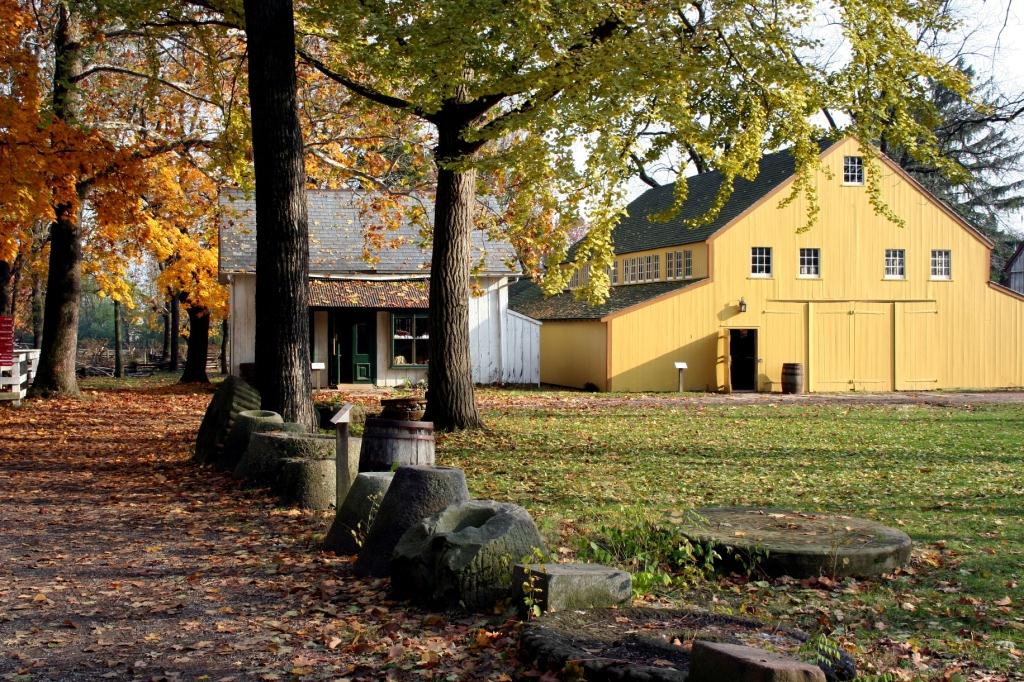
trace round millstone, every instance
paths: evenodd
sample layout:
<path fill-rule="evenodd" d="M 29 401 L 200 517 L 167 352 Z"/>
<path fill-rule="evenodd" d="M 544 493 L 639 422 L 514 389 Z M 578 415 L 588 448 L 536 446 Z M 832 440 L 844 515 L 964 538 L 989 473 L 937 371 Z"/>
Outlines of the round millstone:
<path fill-rule="evenodd" d="M 909 561 L 912 539 L 903 532 L 872 521 L 843 515 L 800 512 L 766 508 L 718 507 L 697 509 L 680 522 L 680 529 L 692 542 L 711 545 L 722 558 L 720 565 L 722 569 L 750 571 L 774 577 L 784 575 L 799 578 L 823 576 L 838 577 L 852 576 L 867 577 L 889 573 Z"/>
<path fill-rule="evenodd" d="M 685 682 L 690 668 L 690 651 L 695 640 L 755 647 L 794 657 L 809 637 L 803 632 L 753 620 L 708 613 L 703 611 L 636 607 L 612 609 L 572 610 L 549 613 L 525 625 L 520 638 L 520 659 L 534 664 L 538 668 L 589 680 L 613 680 L 625 682 Z M 850 657 L 843 654 L 843 673 L 831 675 L 831 679 L 853 679 L 856 665 Z"/>

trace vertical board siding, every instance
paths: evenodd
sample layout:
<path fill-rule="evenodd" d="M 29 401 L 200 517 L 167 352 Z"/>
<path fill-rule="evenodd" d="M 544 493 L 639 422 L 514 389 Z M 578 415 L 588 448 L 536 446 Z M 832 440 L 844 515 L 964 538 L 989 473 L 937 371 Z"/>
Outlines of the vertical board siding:
<path fill-rule="evenodd" d="M 551 385 L 582 388 L 589 383 L 606 390 L 607 365 L 606 360 L 606 325 L 599 321 L 546 321 L 540 328 L 540 346 L 544 349 L 540 356 L 540 380 Z"/>
<path fill-rule="evenodd" d="M 255 275 L 247 274 L 237 274 L 232 276 L 230 291 L 229 337 L 230 345 L 230 373 L 238 377 L 240 364 L 255 362 Z"/>
<path fill-rule="evenodd" d="M 329 367 L 328 311 L 318 310 L 313 312 L 312 328 L 313 328 L 312 362 L 322 362 Z M 319 388 L 327 387 L 329 382 L 328 367 L 322 370 L 311 370 L 311 379 L 314 387 Z"/>
<path fill-rule="evenodd" d="M 540 365 L 539 361 L 541 325 L 539 321 L 506 309 L 505 322 L 502 337 L 502 383 L 536 385 L 540 383 Z"/>

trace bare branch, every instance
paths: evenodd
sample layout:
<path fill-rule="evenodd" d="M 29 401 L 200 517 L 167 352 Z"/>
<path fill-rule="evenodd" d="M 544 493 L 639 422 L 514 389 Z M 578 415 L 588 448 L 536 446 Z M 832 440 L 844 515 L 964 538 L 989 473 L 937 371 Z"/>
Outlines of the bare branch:
<path fill-rule="evenodd" d="M 183 86 L 154 75 L 136 71 L 126 68 L 113 65 L 97 65 L 81 72 L 70 79 L 73 84 L 99 73 L 112 73 L 131 76 L 137 78 L 154 81 L 181 93 L 194 100 L 216 107 L 219 105 L 207 98 L 190 91 Z"/>

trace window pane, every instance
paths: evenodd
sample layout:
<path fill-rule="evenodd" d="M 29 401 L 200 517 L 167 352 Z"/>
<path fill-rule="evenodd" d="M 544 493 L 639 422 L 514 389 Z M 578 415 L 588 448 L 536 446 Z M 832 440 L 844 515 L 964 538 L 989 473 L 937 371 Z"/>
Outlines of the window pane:
<path fill-rule="evenodd" d="M 429 360 L 428 352 L 429 348 L 429 342 L 425 339 L 420 338 L 415 342 L 414 353 L 415 363 L 418 364 L 424 365 L 428 364 Z"/>
<path fill-rule="evenodd" d="M 394 325 L 394 338 L 412 338 L 413 334 L 413 315 L 393 315 Z"/>
<path fill-rule="evenodd" d="M 392 365 L 401 365 L 413 363 L 413 347 L 414 341 L 411 339 L 395 339 Z"/>
<path fill-rule="evenodd" d="M 799 275 L 807 277 L 815 277 L 820 276 L 820 250 L 817 248 L 801 248 L 799 258 Z"/>
<path fill-rule="evenodd" d="M 429 316 L 422 314 L 416 315 L 415 324 L 415 337 L 421 339 L 427 339 L 430 335 L 430 327 Z"/>
<path fill-rule="evenodd" d="M 757 276 L 770 276 L 772 271 L 771 256 L 771 247 L 752 247 L 751 254 L 751 274 Z"/>
<path fill-rule="evenodd" d="M 931 255 L 931 277 L 935 279 L 951 279 L 951 254 L 949 250 L 932 250 Z"/>
<path fill-rule="evenodd" d="M 864 180 L 864 171 L 863 158 L 860 156 L 844 156 L 843 178 L 843 182 L 847 184 L 863 184 Z"/>
<path fill-rule="evenodd" d="M 693 277 L 692 256 L 692 251 L 687 250 L 683 252 L 684 256 L 684 270 L 683 275 L 686 277 Z"/>
<path fill-rule="evenodd" d="M 902 249 L 887 249 L 885 253 L 885 277 L 890 278 L 905 278 L 905 251 Z"/>

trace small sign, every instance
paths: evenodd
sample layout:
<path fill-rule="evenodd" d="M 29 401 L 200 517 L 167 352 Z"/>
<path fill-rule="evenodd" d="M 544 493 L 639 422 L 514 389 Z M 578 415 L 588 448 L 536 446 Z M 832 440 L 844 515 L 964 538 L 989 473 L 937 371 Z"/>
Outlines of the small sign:
<path fill-rule="evenodd" d="M 326 364 L 323 362 L 311 362 L 311 370 L 315 371 L 322 370 L 326 369 Z"/>
<path fill-rule="evenodd" d="M 685 362 L 675 362 L 675 368 L 678 369 L 687 369 L 688 367 L 687 363 Z"/>
<path fill-rule="evenodd" d="M 0 365 L 9 366 L 14 364 L 14 354 L 13 317 L 0 316 Z"/>

